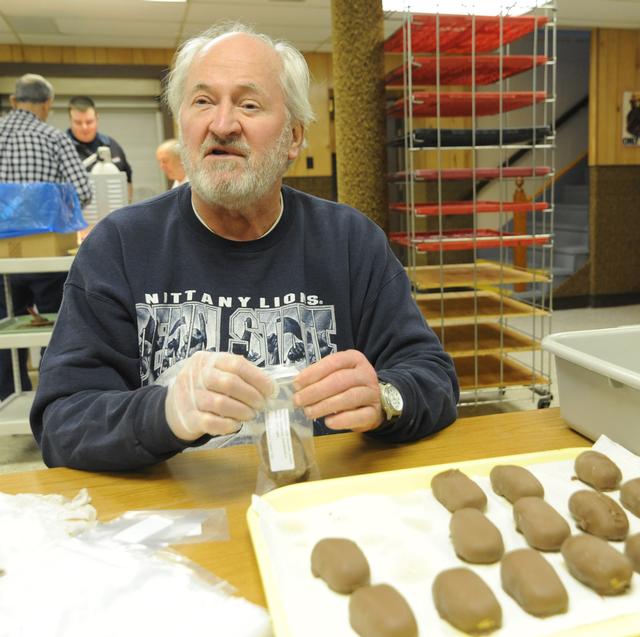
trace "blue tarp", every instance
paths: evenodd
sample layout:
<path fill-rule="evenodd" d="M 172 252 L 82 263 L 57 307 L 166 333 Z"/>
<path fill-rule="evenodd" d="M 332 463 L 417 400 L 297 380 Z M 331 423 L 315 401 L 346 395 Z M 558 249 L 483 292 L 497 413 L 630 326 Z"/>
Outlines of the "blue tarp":
<path fill-rule="evenodd" d="M 88 226 L 82 215 L 82 211 L 75 188 L 70 184 L 38 182 L 28 183 L 0 183 L 0 238 L 8 238 L 25 235 L 48 232 L 68 233 L 83 229 Z"/>

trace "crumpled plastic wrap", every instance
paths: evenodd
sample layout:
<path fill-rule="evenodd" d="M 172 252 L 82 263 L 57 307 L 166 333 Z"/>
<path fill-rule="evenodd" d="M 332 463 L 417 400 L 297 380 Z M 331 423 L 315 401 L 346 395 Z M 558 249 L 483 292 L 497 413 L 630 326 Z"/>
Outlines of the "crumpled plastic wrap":
<path fill-rule="evenodd" d="M 0 183 L 0 238 L 8 238 L 25 235 L 49 232 L 67 233 L 84 229 L 88 225 L 84 219 L 77 194 L 72 184 L 40 182 L 30 182 L 28 183 Z"/>
<path fill-rule="evenodd" d="M 199 577 L 188 561 L 177 555 L 154 550 L 143 544 L 124 543 L 107 535 L 96 537 L 84 532 L 99 527 L 88 493 L 83 489 L 72 501 L 58 495 L 48 496 L 29 494 L 0 496 L 0 637 L 137 637 L 144 635 L 167 637 L 176 635 L 242 637 L 268 637 L 272 635 L 269 617 L 266 610 L 230 593 L 228 583 Z"/>

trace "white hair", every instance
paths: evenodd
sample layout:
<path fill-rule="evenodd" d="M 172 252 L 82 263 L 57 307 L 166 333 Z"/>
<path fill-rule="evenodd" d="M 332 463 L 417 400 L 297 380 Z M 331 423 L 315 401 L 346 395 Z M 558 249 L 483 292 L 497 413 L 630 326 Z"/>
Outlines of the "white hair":
<path fill-rule="evenodd" d="M 181 150 L 179 141 L 175 138 L 171 138 L 164 141 L 157 146 L 156 152 L 161 151 L 167 151 L 179 159 L 181 155 Z"/>
<path fill-rule="evenodd" d="M 184 96 L 186 77 L 194 59 L 206 46 L 223 37 L 236 34 L 244 34 L 252 36 L 266 43 L 277 53 L 282 62 L 282 71 L 280 75 L 280 82 L 284 94 L 286 107 L 294 123 L 300 123 L 305 127 L 315 119 L 309 100 L 310 75 L 306 61 L 301 53 L 287 42 L 280 40 L 275 41 L 265 34 L 258 33 L 251 28 L 239 22 L 230 23 L 226 22 L 213 26 L 201 34 L 188 40 L 181 45 L 174 59 L 174 65 L 168 76 L 165 94 L 165 99 L 174 116 L 178 119 L 182 101 Z"/>
<path fill-rule="evenodd" d="M 16 101 L 20 103 L 43 103 L 53 99 L 54 95 L 54 91 L 50 82 L 40 75 L 34 74 L 25 74 L 18 79 L 16 83 L 14 96 Z"/>

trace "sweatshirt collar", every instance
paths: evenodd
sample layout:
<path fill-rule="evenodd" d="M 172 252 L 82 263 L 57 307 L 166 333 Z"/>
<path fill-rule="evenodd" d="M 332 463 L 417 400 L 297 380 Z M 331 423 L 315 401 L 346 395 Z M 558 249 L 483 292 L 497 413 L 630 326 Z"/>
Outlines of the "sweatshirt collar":
<path fill-rule="evenodd" d="M 270 228 L 266 232 L 255 240 L 261 239 L 265 237 L 271 233 L 276 227 L 280 221 L 282 217 L 284 209 L 284 202 L 283 198 L 282 191 L 280 191 L 280 210 L 278 215 L 276 219 Z M 191 206 L 196 217 L 205 228 L 212 234 L 216 236 L 220 236 L 210 228 L 205 222 L 202 217 L 199 213 L 194 202 L 192 193 L 191 198 Z M 229 239 L 231 241 L 235 241 L 230 239 Z"/>

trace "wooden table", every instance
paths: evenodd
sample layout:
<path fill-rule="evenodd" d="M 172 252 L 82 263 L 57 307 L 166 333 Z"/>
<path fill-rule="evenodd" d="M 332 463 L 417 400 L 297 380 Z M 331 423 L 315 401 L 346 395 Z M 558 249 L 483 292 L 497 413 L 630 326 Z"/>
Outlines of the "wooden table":
<path fill-rule="evenodd" d="M 178 548 L 181 552 L 235 586 L 241 595 L 253 602 L 266 605 L 246 521 L 246 514 L 256 482 L 257 458 L 253 445 L 213 450 L 186 452 L 162 464 L 136 473 L 118 474 L 95 474 L 61 468 L 0 475 L 0 491 L 8 493 L 59 493 L 72 498 L 83 487 L 87 488 L 101 520 L 106 521 L 128 510 L 157 508 L 225 507 L 229 519 L 230 541 L 185 546 Z M 315 438 L 316 457 L 323 478 L 329 478 L 522 453 L 591 445 L 590 441 L 568 428 L 557 409 L 546 409 L 460 419 L 442 432 L 420 442 L 406 445 L 382 444 L 353 433 Z"/>

